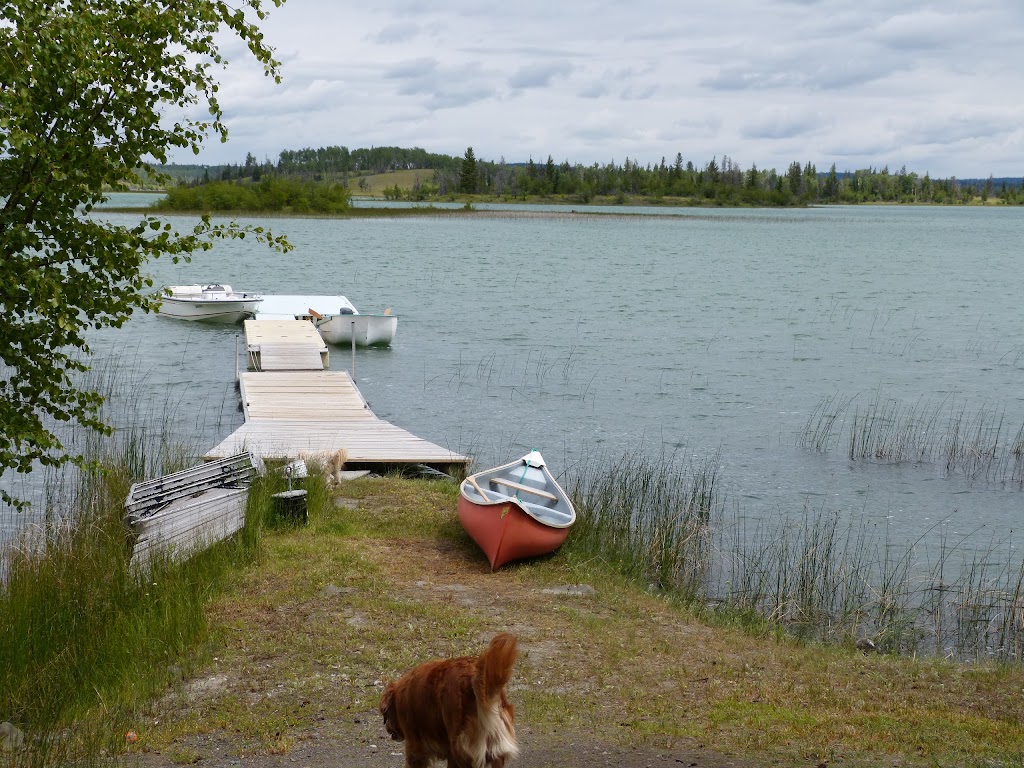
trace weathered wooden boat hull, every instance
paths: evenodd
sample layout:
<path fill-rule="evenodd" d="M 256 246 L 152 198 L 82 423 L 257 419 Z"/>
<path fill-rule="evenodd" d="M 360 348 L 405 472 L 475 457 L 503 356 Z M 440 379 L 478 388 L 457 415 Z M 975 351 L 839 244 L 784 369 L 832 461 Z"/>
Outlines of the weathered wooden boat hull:
<path fill-rule="evenodd" d="M 533 452 L 521 460 L 470 476 L 461 485 L 457 511 L 460 522 L 469 535 L 485 554 L 493 571 L 511 562 L 552 553 L 563 544 L 575 519 L 575 511 L 568 497 L 544 465 L 539 453 Z"/>
<path fill-rule="evenodd" d="M 175 560 L 187 559 L 191 555 L 231 536 L 244 526 L 249 488 L 235 489 L 218 488 L 203 493 L 196 497 L 176 500 L 160 512 L 149 517 L 131 522 L 131 529 L 135 539 L 131 562 L 134 567 L 147 567 L 153 555 Z"/>
<path fill-rule="evenodd" d="M 127 524 L 132 538 L 131 564 L 135 567 L 146 569 L 154 556 L 183 561 L 195 553 L 231 536 L 244 526 L 249 485 L 256 476 L 263 473 L 262 461 L 254 454 L 246 452 L 132 485 L 124 504 Z"/>

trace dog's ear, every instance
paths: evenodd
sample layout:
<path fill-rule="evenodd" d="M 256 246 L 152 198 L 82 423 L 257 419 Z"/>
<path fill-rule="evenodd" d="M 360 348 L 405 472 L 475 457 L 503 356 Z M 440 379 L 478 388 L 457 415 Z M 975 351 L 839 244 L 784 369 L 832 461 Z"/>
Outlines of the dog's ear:
<path fill-rule="evenodd" d="M 390 683 L 385 689 L 381 697 L 379 705 L 379 710 L 384 720 L 385 729 L 394 741 L 404 741 L 404 735 L 399 725 L 395 710 L 394 691 L 394 684 Z"/>

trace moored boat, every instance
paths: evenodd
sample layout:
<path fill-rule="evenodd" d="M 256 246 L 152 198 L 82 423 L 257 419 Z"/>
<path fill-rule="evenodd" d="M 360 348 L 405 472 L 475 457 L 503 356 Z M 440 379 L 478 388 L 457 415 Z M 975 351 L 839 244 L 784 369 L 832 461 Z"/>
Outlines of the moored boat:
<path fill-rule="evenodd" d="M 533 451 L 519 460 L 469 476 L 461 485 L 458 506 L 458 515 L 461 525 L 487 556 L 493 571 L 512 561 L 548 554 L 561 546 L 576 518 L 575 510 L 567 494 L 558 484 L 538 451 Z"/>
<path fill-rule="evenodd" d="M 391 344 L 397 330 L 398 317 L 390 313 L 390 308 L 380 314 L 360 313 L 348 300 L 341 297 L 346 302 L 336 314 L 321 313 L 310 307 L 313 323 L 326 343 L 341 345 L 350 345 L 354 338 L 356 346 L 386 346 Z"/>
<path fill-rule="evenodd" d="M 263 297 L 251 292 L 234 291 L 231 286 L 226 284 L 187 285 L 168 286 L 164 291 L 159 309 L 161 314 L 183 320 L 236 323 L 255 316 Z"/>

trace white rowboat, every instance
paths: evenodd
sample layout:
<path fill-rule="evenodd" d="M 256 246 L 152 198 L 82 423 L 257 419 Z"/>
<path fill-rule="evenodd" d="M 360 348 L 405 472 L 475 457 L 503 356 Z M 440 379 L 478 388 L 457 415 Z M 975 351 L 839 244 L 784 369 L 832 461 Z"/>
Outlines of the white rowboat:
<path fill-rule="evenodd" d="M 397 331 L 398 316 L 391 313 L 390 308 L 381 313 L 362 313 L 343 295 L 318 296 L 294 295 L 267 295 L 258 312 L 258 319 L 297 319 L 311 321 L 326 343 L 345 346 L 351 345 L 354 334 L 356 346 L 386 346 L 391 344 Z"/>
<path fill-rule="evenodd" d="M 313 321 L 322 338 L 328 343 L 339 345 L 351 344 L 354 338 L 356 346 L 383 346 L 390 345 L 396 333 L 398 318 L 387 311 L 382 314 L 363 314 L 355 312 L 349 313 L 343 312 L 338 314 L 325 315 L 317 313 L 313 315 Z"/>

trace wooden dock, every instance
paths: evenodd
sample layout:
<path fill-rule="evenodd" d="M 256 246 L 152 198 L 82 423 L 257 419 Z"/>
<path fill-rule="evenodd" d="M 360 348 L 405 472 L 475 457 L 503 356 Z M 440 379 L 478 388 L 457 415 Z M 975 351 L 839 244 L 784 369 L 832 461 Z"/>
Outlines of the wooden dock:
<path fill-rule="evenodd" d="M 204 458 L 211 460 L 250 451 L 267 460 L 289 460 L 300 458 L 318 458 L 326 463 L 343 450 L 347 466 L 358 467 L 421 464 L 447 472 L 470 463 L 469 458 L 420 438 L 377 417 L 370 408 L 347 372 L 326 370 L 326 347 L 310 322 L 295 320 L 248 320 L 245 324 L 248 358 L 253 370 L 239 373 L 239 385 L 245 423 L 231 435 L 208 452 Z"/>
<path fill-rule="evenodd" d="M 310 322 L 291 320 L 246 320 L 244 324 L 249 365 L 257 371 L 304 370 L 322 370 L 329 368 L 329 354 L 326 344 Z"/>

